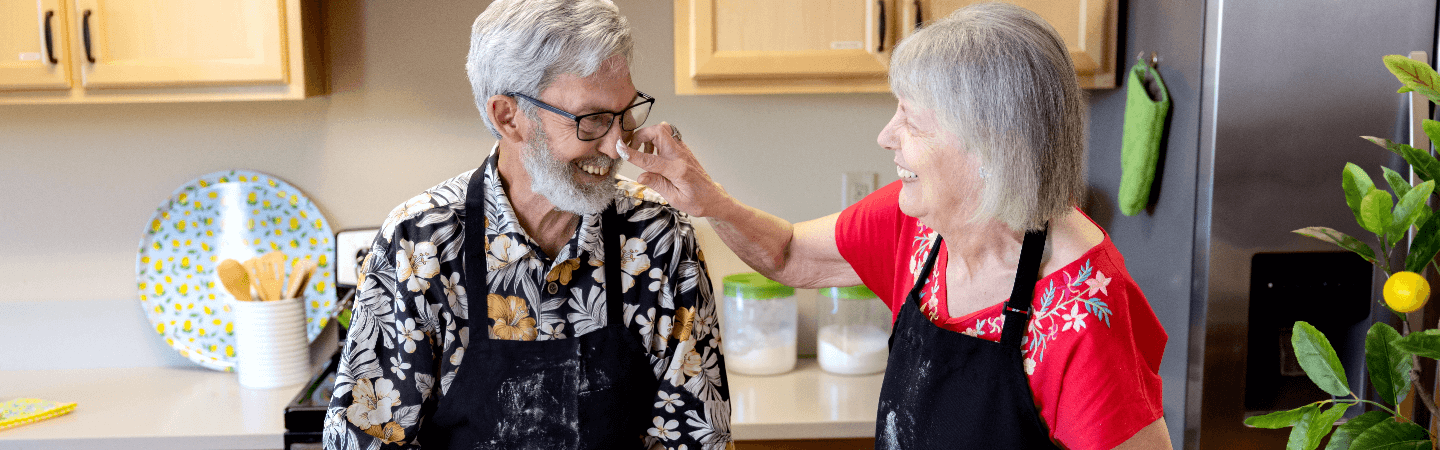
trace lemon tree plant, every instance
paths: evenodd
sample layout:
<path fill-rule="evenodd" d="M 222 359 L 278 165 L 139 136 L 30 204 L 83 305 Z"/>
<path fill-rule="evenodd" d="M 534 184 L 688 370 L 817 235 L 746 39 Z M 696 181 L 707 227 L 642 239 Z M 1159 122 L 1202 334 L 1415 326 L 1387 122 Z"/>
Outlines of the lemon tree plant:
<path fill-rule="evenodd" d="M 1298 363 L 1317 386 L 1334 397 L 1300 407 L 1245 419 L 1247 425 L 1264 428 L 1291 428 L 1287 450 L 1314 450 L 1329 436 L 1326 450 L 1431 449 L 1436 435 L 1398 413 L 1394 408 L 1413 392 L 1426 406 L 1434 418 L 1440 414 L 1428 391 L 1416 381 L 1420 357 L 1440 360 L 1440 329 L 1409 330 L 1407 325 L 1398 330 L 1386 323 L 1376 323 L 1369 329 L 1365 341 L 1365 363 L 1378 399 L 1362 399 L 1352 392 L 1343 367 L 1327 337 L 1308 323 L 1301 321 L 1295 323 L 1291 341 Z M 1429 285 L 1420 272 L 1433 263 L 1440 246 L 1440 216 L 1427 205 L 1440 175 L 1440 162 L 1427 151 L 1377 137 L 1363 138 L 1403 157 L 1422 182 L 1415 185 L 1396 171 L 1382 167 L 1382 178 L 1389 190 L 1379 188 L 1365 170 L 1348 162 L 1342 173 L 1342 186 L 1346 201 L 1359 225 L 1374 236 L 1373 244 L 1328 227 L 1307 227 L 1293 232 L 1343 247 L 1377 266 L 1388 275 L 1383 288 L 1384 304 L 1399 315 L 1420 309 L 1429 298 Z M 1385 66 L 1403 83 L 1398 92 L 1415 92 L 1440 105 L 1440 76 L 1428 64 L 1397 55 L 1383 57 Z M 1365 403 L 1377 408 L 1353 418 L 1339 426 L 1334 425 L 1351 407 Z M 1440 122 L 1426 119 L 1422 128 L 1431 141 L 1440 142 Z M 1392 254 L 1405 249 L 1404 267 L 1391 267 Z M 1407 247 L 1400 247 L 1403 239 L 1412 229 L 1417 231 Z"/>

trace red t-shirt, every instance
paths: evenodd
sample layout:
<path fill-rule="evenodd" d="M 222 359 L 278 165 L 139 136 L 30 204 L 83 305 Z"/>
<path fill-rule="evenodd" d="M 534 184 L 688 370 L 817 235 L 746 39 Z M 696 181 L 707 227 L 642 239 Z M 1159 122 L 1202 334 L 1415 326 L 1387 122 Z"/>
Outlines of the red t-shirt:
<path fill-rule="evenodd" d="M 1122 257 L 1106 233 L 1104 241 L 1087 251 L 1082 257 L 1037 281 L 1032 302 L 1032 315 L 1023 345 L 1025 365 L 1038 411 L 1049 428 L 1052 440 L 1069 449 L 1110 449 L 1126 441 L 1140 429 L 1162 417 L 1162 384 L 1158 372 L 1167 336 L 1142 293 L 1126 271 Z M 842 256 L 852 265 L 862 279 L 897 315 L 938 235 L 935 231 L 900 211 L 898 204 L 899 181 L 884 187 L 841 213 L 836 225 L 836 241 Z M 948 253 L 944 244 L 922 294 L 921 311 L 943 329 L 998 342 L 1004 321 L 1001 298 L 989 307 L 962 317 L 949 317 L 944 276 Z"/>

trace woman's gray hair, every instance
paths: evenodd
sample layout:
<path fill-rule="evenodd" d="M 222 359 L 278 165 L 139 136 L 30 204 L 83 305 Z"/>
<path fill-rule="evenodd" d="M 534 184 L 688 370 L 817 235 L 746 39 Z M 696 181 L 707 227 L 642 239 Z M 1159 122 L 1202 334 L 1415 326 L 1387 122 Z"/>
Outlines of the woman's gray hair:
<path fill-rule="evenodd" d="M 1066 45 L 1056 31 L 1037 14 L 1017 6 L 1000 3 L 984 3 L 966 7 L 919 30 L 896 47 L 891 60 L 890 79 L 892 90 L 899 97 L 935 112 L 939 125 L 959 139 L 961 150 L 977 156 L 983 174 L 981 203 L 974 218 L 995 218 L 1018 230 L 1033 230 L 1065 214 L 1082 200 L 1085 184 L 1085 130 L 1088 111 L 1085 96 L 1078 83 Z"/>
<path fill-rule="evenodd" d="M 515 91 L 535 98 L 561 74 L 572 74 L 583 78 L 594 74 L 606 60 L 615 55 L 623 55 L 627 65 L 633 54 L 633 41 L 628 21 L 610 0 L 497 0 L 478 16 L 472 27 L 471 42 L 466 67 L 477 107 L 488 130 L 496 137 L 500 135 L 488 114 L 486 103 L 490 97 Z M 534 106 L 520 101 L 522 110 L 534 118 Z"/>

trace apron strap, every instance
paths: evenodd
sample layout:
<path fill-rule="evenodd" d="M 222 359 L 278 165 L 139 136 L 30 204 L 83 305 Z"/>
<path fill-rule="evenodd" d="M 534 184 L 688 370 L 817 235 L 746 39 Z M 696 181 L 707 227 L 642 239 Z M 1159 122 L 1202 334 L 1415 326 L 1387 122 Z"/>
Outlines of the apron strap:
<path fill-rule="evenodd" d="M 924 291 L 924 286 L 928 279 L 936 262 L 943 241 L 943 237 L 937 235 L 936 240 L 924 263 L 919 276 L 906 299 L 907 302 L 914 302 L 917 308 L 921 307 L 920 299 Z"/>
<path fill-rule="evenodd" d="M 622 262 L 620 237 L 618 232 L 619 224 L 623 223 L 620 219 L 613 200 L 611 204 L 603 213 L 601 223 L 604 257 L 605 286 L 607 305 L 607 325 L 619 324 L 623 323 L 623 288 L 620 271 L 620 266 Z"/>
<path fill-rule="evenodd" d="M 484 190 L 485 165 L 483 165 L 471 174 L 466 192 L 463 246 L 463 266 L 465 273 L 465 287 L 469 305 L 482 305 L 486 304 L 489 293 L 487 278 L 487 264 L 485 247 Z M 486 330 L 473 330 L 472 337 L 479 340 L 489 340 L 489 327 L 485 326 Z M 485 316 L 475 316 L 473 306 L 466 314 L 473 323 L 483 323 Z M 485 311 L 483 305 L 480 311 Z"/>
<path fill-rule="evenodd" d="M 1006 302 L 1003 309 L 1005 320 L 1000 343 L 1008 347 L 1019 348 L 1028 324 L 1033 296 L 1048 229 L 1048 223 L 1039 230 L 1029 231 L 1025 234 L 1015 280 L 1010 297 Z"/>

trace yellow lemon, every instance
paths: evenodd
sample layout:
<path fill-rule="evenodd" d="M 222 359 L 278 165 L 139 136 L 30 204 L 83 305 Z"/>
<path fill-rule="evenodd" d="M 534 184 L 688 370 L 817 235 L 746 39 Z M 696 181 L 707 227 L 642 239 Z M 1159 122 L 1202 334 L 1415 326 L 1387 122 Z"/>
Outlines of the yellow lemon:
<path fill-rule="evenodd" d="M 1419 274 L 1407 271 L 1403 271 L 1392 274 L 1383 286 L 1383 296 L 1387 305 L 1397 312 L 1406 313 L 1417 310 L 1426 303 L 1430 294 L 1430 288 L 1428 282 Z"/>

